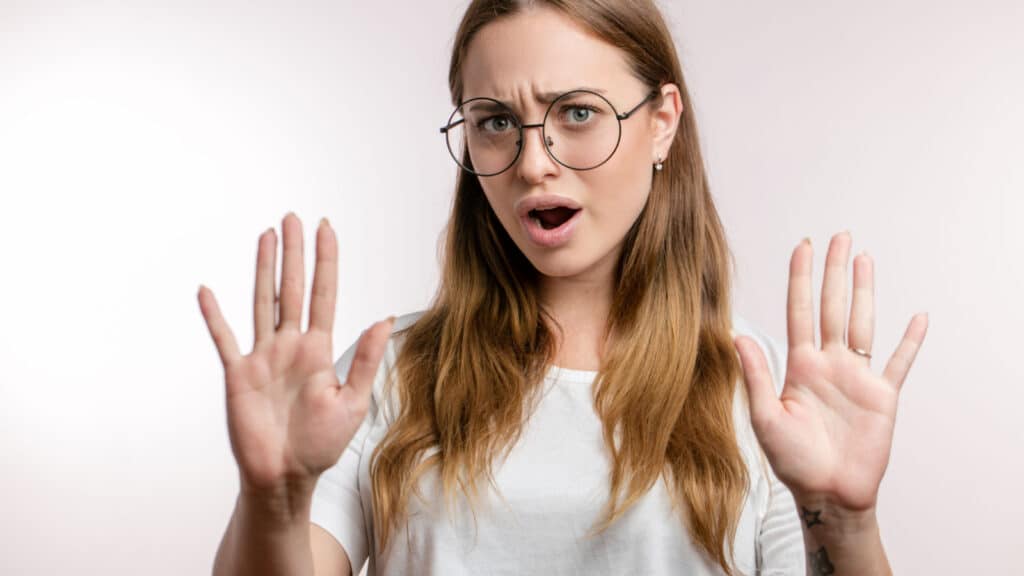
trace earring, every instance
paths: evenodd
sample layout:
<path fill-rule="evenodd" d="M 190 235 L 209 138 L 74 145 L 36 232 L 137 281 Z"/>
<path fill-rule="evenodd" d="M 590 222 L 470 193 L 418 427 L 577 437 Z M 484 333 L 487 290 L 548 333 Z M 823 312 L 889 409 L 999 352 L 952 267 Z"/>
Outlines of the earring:
<path fill-rule="evenodd" d="M 663 160 L 661 156 L 659 156 L 657 162 L 654 166 L 655 170 L 660 171 L 664 170 L 663 169 Z"/>

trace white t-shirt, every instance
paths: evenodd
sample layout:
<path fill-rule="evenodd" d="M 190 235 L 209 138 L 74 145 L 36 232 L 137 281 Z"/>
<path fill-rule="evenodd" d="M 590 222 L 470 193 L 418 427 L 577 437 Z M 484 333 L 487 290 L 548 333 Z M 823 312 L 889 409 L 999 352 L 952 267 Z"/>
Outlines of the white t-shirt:
<path fill-rule="evenodd" d="M 584 536 L 600 517 L 609 492 L 609 465 L 599 420 L 593 408 L 591 385 L 597 372 L 551 368 L 544 380 L 544 394 L 507 459 L 494 461 L 494 478 L 501 492 L 498 496 L 484 479 L 479 483 L 483 496 L 477 506 L 475 519 L 461 493 L 453 514 L 447 516 L 435 468 L 423 476 L 420 487 L 429 500 L 426 505 L 413 495 L 409 500 L 409 528 L 396 530 L 388 554 L 381 556 L 374 542 L 369 459 L 397 413 L 395 396 L 384 402 L 384 370 L 396 359 L 396 337 L 391 337 L 374 384 L 369 413 L 337 463 L 321 475 L 312 498 L 311 521 L 331 533 L 346 550 L 355 575 L 369 558 L 368 576 L 417 574 L 455 576 L 546 574 L 551 575 L 722 575 L 722 571 L 693 543 L 678 513 L 673 512 L 665 480 L 659 481 L 605 532 L 588 540 Z M 734 404 L 735 431 L 749 470 L 752 488 L 745 501 L 734 543 L 737 568 L 745 575 L 803 575 L 806 569 L 803 537 L 795 505 L 789 490 L 775 476 L 759 451 L 739 384 Z M 733 316 L 734 333 L 752 335 L 766 353 L 777 388 L 781 389 L 785 370 L 785 350 L 740 317 Z M 354 343 L 335 364 L 340 381 L 344 381 L 354 354 Z M 423 313 L 419 312 L 397 318 L 393 330 L 404 328 Z"/>

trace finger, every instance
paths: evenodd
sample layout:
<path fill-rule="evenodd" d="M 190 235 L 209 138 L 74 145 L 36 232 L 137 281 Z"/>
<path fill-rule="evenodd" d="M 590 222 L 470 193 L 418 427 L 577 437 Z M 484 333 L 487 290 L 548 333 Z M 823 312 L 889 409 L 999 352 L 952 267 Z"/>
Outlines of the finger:
<path fill-rule="evenodd" d="M 845 321 L 847 316 L 847 265 L 852 240 L 849 232 L 843 232 L 832 237 L 829 247 L 825 265 L 822 290 L 821 317 L 821 325 L 822 347 L 839 345 L 844 346 Z"/>
<path fill-rule="evenodd" d="M 848 345 L 869 352 L 872 348 L 875 317 L 874 304 L 874 272 L 873 259 L 864 251 L 854 259 L 853 288 L 853 293 L 848 334 Z M 868 363 L 871 360 L 864 358 Z"/>
<path fill-rule="evenodd" d="M 787 309 L 787 324 L 788 346 L 792 349 L 804 345 L 814 345 L 814 331 L 812 281 L 811 277 L 813 253 L 809 238 L 805 238 L 795 249 L 791 257 Z"/>
<path fill-rule="evenodd" d="M 309 328 L 323 331 L 329 335 L 332 333 L 335 313 L 337 284 L 337 247 L 335 234 L 328 221 L 323 218 L 317 231 L 316 260 L 311 298 Z"/>
<path fill-rule="evenodd" d="M 241 356 L 237 343 L 233 334 L 222 315 L 213 292 L 201 284 L 197 296 L 200 308 L 211 336 L 217 349 L 223 365 L 227 367 L 238 360 Z"/>
<path fill-rule="evenodd" d="M 890 359 L 883 373 L 886 380 L 898 390 L 902 388 L 904 381 L 926 335 L 928 324 L 928 318 L 927 313 L 915 315 L 910 322 L 904 336 L 893 355 Z"/>
<path fill-rule="evenodd" d="M 254 339 L 257 344 L 262 340 L 272 335 L 275 328 L 275 293 L 276 253 L 277 237 L 273 228 L 269 228 L 259 236 L 254 301 Z"/>
<path fill-rule="evenodd" d="M 283 329 L 287 328 L 299 330 L 301 326 L 302 305 L 304 290 L 303 235 L 300 220 L 293 212 L 289 212 L 283 220 L 283 261 L 280 294 L 280 321 L 279 328 Z"/>
<path fill-rule="evenodd" d="M 364 332 L 360 337 L 354 357 L 346 378 L 345 384 L 338 393 L 347 396 L 346 401 L 353 402 L 358 411 L 366 408 L 368 400 L 378 368 L 394 323 L 394 317 L 390 317 L 386 320 L 377 322 Z"/>
<path fill-rule="evenodd" d="M 734 344 L 738 351 L 740 356 L 745 384 L 750 400 L 750 410 L 752 422 L 756 430 L 761 430 L 767 424 L 775 419 L 782 408 L 774 387 L 770 370 L 763 352 L 758 344 L 751 338 L 747 336 L 740 336 L 734 340 Z"/>

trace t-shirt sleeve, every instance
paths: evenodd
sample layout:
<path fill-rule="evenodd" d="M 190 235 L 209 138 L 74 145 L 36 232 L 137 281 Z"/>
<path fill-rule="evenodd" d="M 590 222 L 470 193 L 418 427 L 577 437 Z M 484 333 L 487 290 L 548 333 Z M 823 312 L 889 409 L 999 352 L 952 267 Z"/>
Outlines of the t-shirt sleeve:
<path fill-rule="evenodd" d="M 806 573 L 805 548 L 800 520 L 792 494 L 786 485 L 779 481 L 769 463 L 765 460 L 766 480 L 769 486 L 768 502 L 762 519 L 758 542 L 759 554 L 761 559 L 759 575 L 767 576 L 781 576 L 802 575 Z M 787 349 L 774 339 L 761 332 L 758 338 L 770 367 L 777 395 L 781 395 L 785 377 Z"/>
<path fill-rule="evenodd" d="M 343 547 L 348 557 L 354 574 L 358 574 L 369 553 L 368 536 L 360 492 L 359 471 L 366 442 L 379 411 L 376 396 L 379 382 L 375 382 L 366 416 L 336 464 L 324 471 L 319 478 L 314 490 L 311 506 L 311 522 L 320 526 L 332 535 Z M 340 382 L 344 384 L 355 353 L 357 341 L 348 348 L 334 365 Z M 375 378 L 379 381 L 385 361 Z"/>

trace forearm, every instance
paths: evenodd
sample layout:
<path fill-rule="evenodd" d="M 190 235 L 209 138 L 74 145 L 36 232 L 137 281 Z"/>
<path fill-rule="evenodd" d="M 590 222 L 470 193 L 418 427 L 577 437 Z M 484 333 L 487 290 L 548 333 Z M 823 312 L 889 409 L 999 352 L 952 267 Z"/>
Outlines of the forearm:
<path fill-rule="evenodd" d="M 837 508 L 822 498 L 797 499 L 797 508 L 801 519 L 807 556 L 807 576 L 830 575 L 891 576 L 892 572 L 881 541 L 879 528 L 874 508 L 858 513 Z"/>
<path fill-rule="evenodd" d="M 240 494 L 231 520 L 218 550 L 214 564 L 213 576 L 314 576 L 310 537 L 310 508 L 311 496 L 291 496 L 287 502 L 274 503 Z"/>

